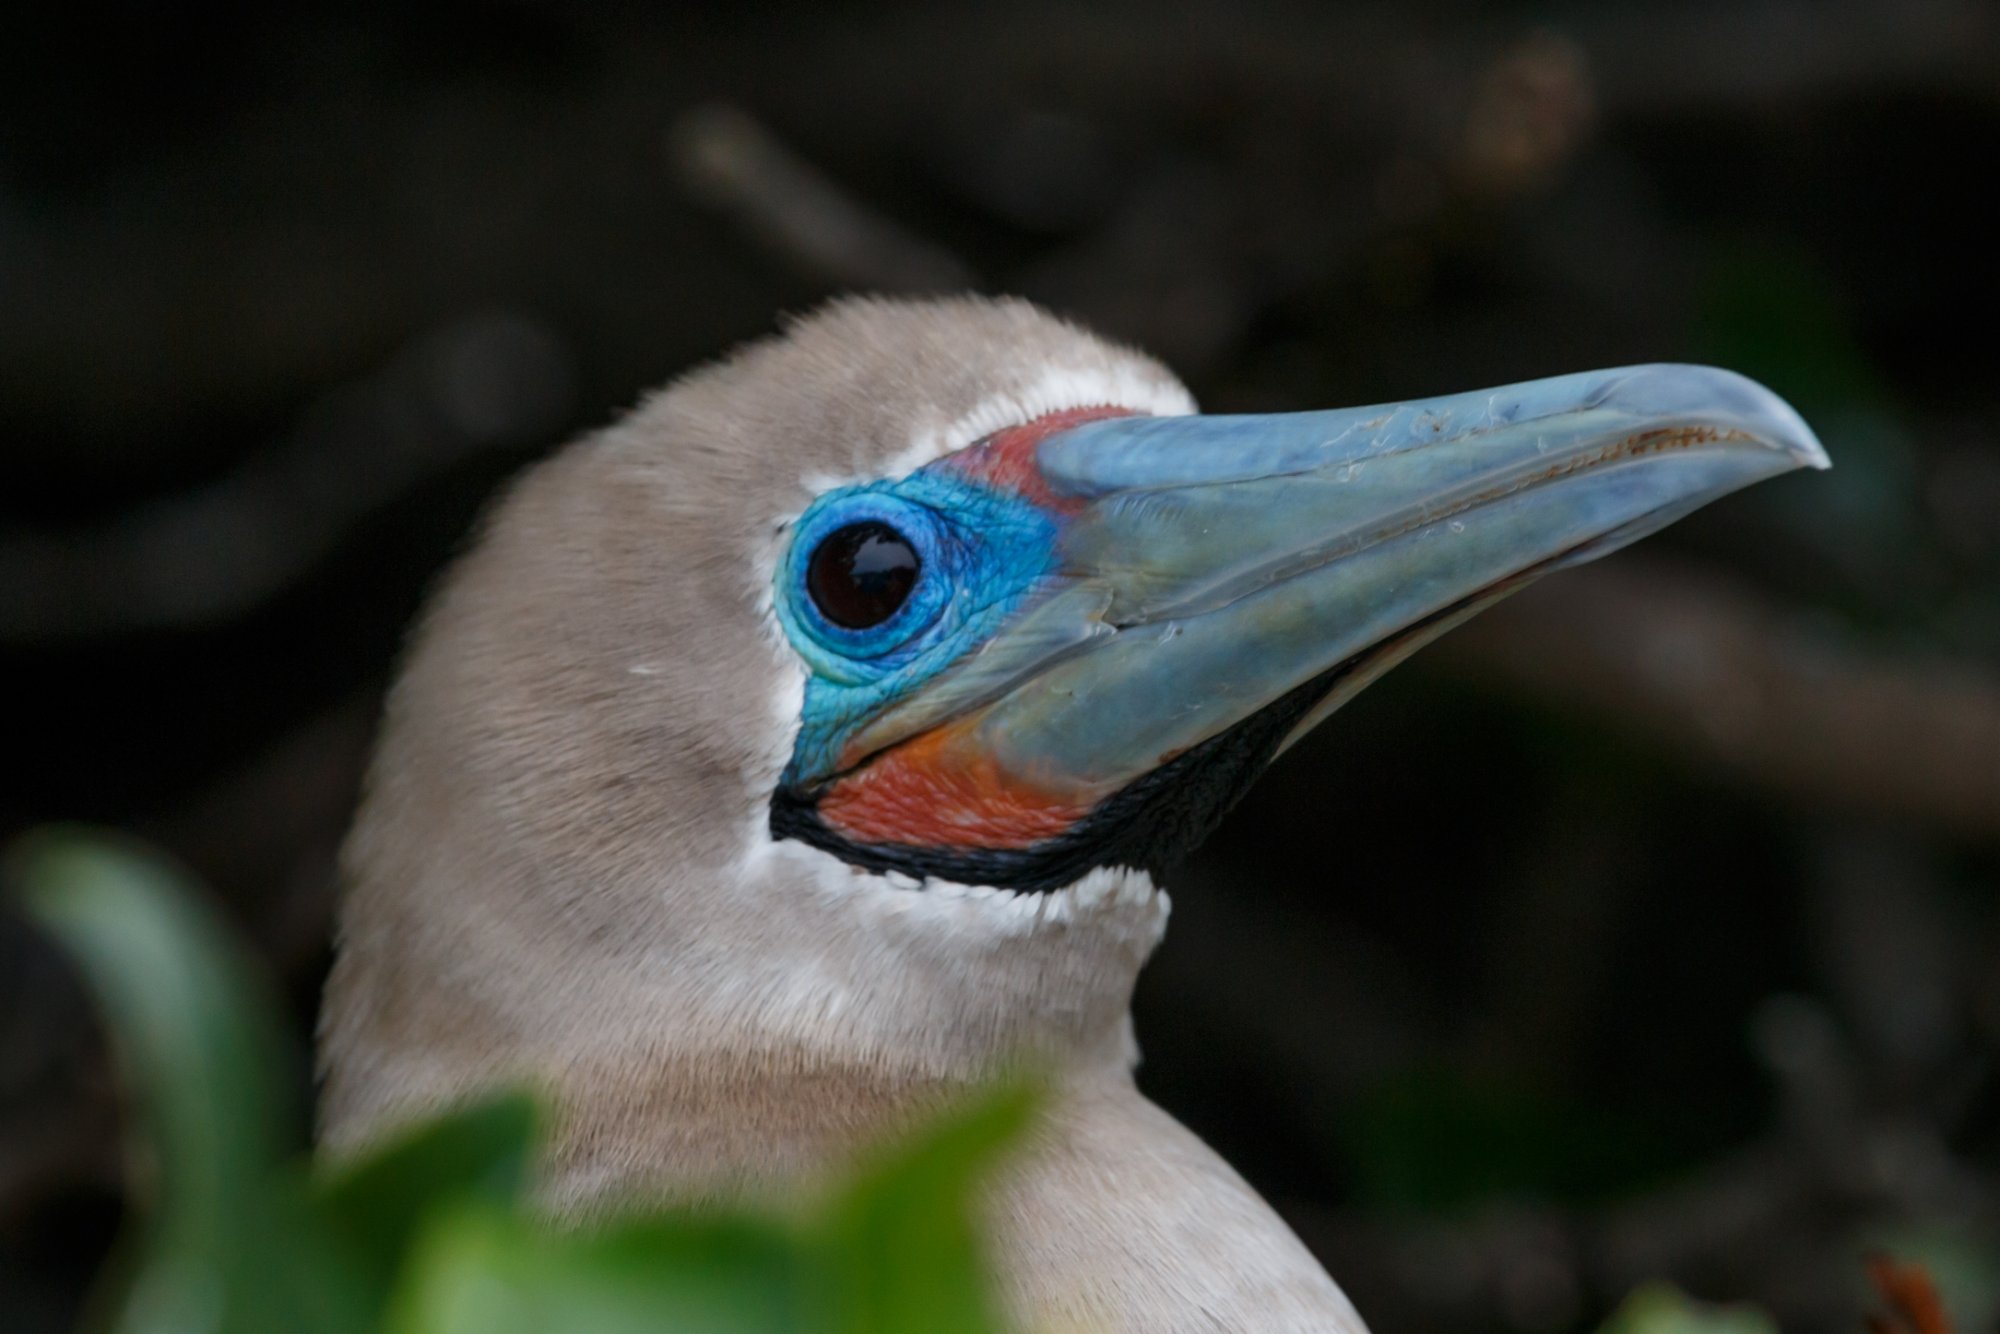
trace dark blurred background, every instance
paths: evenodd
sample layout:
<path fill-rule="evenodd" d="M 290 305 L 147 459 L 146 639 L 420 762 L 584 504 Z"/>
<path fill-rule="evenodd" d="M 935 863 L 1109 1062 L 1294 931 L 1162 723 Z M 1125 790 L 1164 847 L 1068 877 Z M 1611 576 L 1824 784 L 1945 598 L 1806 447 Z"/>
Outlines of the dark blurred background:
<path fill-rule="evenodd" d="M 1632 3 L 1600 5 L 745 5 L 709 14 L 608 4 L 11 5 L 0 11 L 0 656 L 6 684 L 0 835 L 51 817 L 111 822 L 152 836 L 206 877 L 288 987 L 303 1063 L 326 952 L 332 863 L 404 625 L 498 482 L 678 371 L 840 290 L 1020 292 L 1163 355 L 1213 410 L 1341 406 L 1646 359 L 1715 360 L 1765 379 L 1815 422 L 1839 466 L 1735 496 L 1634 551 L 1536 587 L 1392 674 L 1287 758 L 1177 880 L 1173 930 L 1141 987 L 1142 1082 L 1273 1199 L 1382 1331 L 1575 1330 L 1650 1276 L 1768 1305 L 1790 1329 L 1858 1329 L 1862 1254 L 1883 1245 L 1930 1263 L 1973 1331 L 2000 1316 L 2000 257 L 2000 7 L 1959 1 Z M 119 1217 L 118 1097 L 77 983 L 16 918 L 0 916 L 0 1330 L 65 1330 Z"/>

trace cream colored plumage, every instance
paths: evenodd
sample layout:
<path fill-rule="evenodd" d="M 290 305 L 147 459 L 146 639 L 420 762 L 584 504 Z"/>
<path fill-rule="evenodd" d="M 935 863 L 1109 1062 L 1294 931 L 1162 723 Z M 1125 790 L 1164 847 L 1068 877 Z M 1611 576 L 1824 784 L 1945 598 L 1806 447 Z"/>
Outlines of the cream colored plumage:
<path fill-rule="evenodd" d="M 363 806 L 345 852 L 338 954 L 323 1013 L 323 1139 L 337 1150 L 475 1090 L 528 1077 L 551 1089 L 563 1109 L 545 1194 L 569 1213 L 621 1198 L 703 1200 L 782 1190 L 825 1172 L 954 1093 L 1025 1057 L 1062 1070 L 1067 1091 L 993 1203 L 1007 1299 L 1032 1328 L 1151 1331 L 1361 1329 L 1318 1263 L 1228 1165 L 1136 1091 L 1127 1002 L 1165 922 L 1167 901 L 1143 874 L 1104 870 L 1053 896 L 897 884 L 766 832 L 767 799 L 788 754 L 802 671 L 769 617 L 769 585 L 783 528 L 832 481 L 893 474 L 1051 409 L 1111 402 L 1147 411 L 1187 411 L 1186 393 L 1158 364 L 1014 302 L 845 302 L 678 384 L 526 476 L 498 507 L 422 622 L 391 700 Z"/>
<path fill-rule="evenodd" d="M 1007 1301 L 1026 1329 L 1123 1331 L 1360 1331 L 1361 1321 L 1315 1259 L 1228 1165 L 1136 1091 L 1128 999 L 1167 918 L 1167 900 L 1123 849 L 1065 883 L 1007 891 L 865 870 L 870 859 L 772 835 L 773 795 L 793 758 L 808 670 L 774 607 L 774 578 L 800 515 L 831 487 L 905 475 L 994 434 L 1068 409 L 1112 407 L 1155 418 L 1193 411 L 1186 392 L 1158 363 L 1011 300 L 845 301 L 678 383 L 527 475 L 498 506 L 425 615 L 392 696 L 363 806 L 345 852 L 339 952 L 323 1012 L 323 1137 L 336 1152 L 479 1089 L 528 1079 L 547 1087 L 561 1107 L 543 1190 L 552 1208 L 575 1216 L 623 1199 L 698 1201 L 782 1194 L 821 1177 L 954 1095 L 1023 1060 L 1057 1072 L 1059 1096 L 989 1202 Z M 1400 408 L 1295 417 L 1270 436 L 1250 418 L 1098 424 L 1095 447 L 1040 446 L 1039 465 L 1147 469 L 1171 506 L 1120 510 L 1149 521 L 1247 473 L 1266 505 L 1309 506 L 1288 549 L 1255 521 L 1242 529 L 1264 565 L 1194 568 L 1198 585 L 1144 584 L 1115 626 L 1108 593 L 1085 625 L 1104 688 L 1205 643 L 1219 727 L 1275 717 L 1256 762 L 1416 645 L 1540 572 L 1620 545 L 1715 494 L 1825 457 L 1789 408 L 1741 378 L 1694 367 L 1647 367 L 1553 380 Z M 1075 653 L 1014 689 L 1034 707 L 1071 708 Z M 1193 545 L 1227 539 L 1204 521 L 1153 552 L 1146 574 L 1199 563 Z M 1165 766 L 1195 733 L 1156 748 L 1128 713 L 1114 721 L 1148 765 Z M 1149 596 L 1179 605 L 1165 631 L 1131 608 Z M 1259 638 L 1243 668 L 1226 652 L 1237 630 Z M 1045 755 L 1077 738 L 1059 725 L 1036 735 Z M 1140 656 L 1097 649 L 1129 631 Z M 1248 689 L 1239 673 L 1292 674 Z"/>

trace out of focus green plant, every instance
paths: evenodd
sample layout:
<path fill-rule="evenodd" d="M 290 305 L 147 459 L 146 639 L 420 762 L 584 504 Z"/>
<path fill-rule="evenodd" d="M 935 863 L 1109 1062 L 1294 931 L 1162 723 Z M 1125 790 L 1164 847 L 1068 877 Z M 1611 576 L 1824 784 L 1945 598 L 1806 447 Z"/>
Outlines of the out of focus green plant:
<path fill-rule="evenodd" d="M 935 1124 L 805 1215 L 654 1213 L 579 1231 L 552 1228 L 524 1200 L 538 1121 L 532 1100 L 517 1095 L 471 1107 L 424 1125 L 366 1159 L 318 1174 L 300 1157 L 300 1120 L 282 1095 L 283 1046 L 268 1021 L 274 1010 L 242 956 L 181 877 L 154 855 L 105 835 L 63 829 L 32 836 L 8 860 L 29 909 L 78 959 L 104 1013 L 136 1103 L 133 1176 L 145 1201 L 90 1323 L 118 1334 L 628 1334 L 905 1334 L 998 1329 L 971 1210 L 977 1180 L 1027 1121 L 1033 1097 L 1023 1088 L 1006 1089 Z"/>
<path fill-rule="evenodd" d="M 6 864 L 29 909 L 75 956 L 97 996 L 136 1102 L 132 1174 L 143 1201 L 90 1324 L 117 1334 L 881 1334 L 978 1334 L 999 1329 L 971 1204 L 981 1175 L 1024 1127 L 1034 1100 L 1025 1088 L 1004 1089 L 929 1127 L 812 1211 L 792 1218 L 743 1213 L 651 1213 L 581 1230 L 554 1228 L 525 1198 L 539 1120 L 533 1099 L 518 1094 L 459 1109 L 335 1171 L 315 1171 L 302 1156 L 301 1117 L 282 1094 L 284 1045 L 269 1021 L 276 1009 L 236 947 L 178 871 L 132 842 L 89 831 L 57 830 L 30 837 Z M 1702 1307 L 1666 1287 L 1637 1292 L 1603 1334 L 1768 1334 L 1770 1321 L 1746 1309 Z"/>
<path fill-rule="evenodd" d="M 1636 1290 L 1601 1329 L 1598 1334 L 1777 1334 L 1777 1326 L 1770 1317 L 1752 1307 L 1737 1305 L 1713 1305 L 1693 1300 L 1669 1284 L 1650 1284 Z"/>

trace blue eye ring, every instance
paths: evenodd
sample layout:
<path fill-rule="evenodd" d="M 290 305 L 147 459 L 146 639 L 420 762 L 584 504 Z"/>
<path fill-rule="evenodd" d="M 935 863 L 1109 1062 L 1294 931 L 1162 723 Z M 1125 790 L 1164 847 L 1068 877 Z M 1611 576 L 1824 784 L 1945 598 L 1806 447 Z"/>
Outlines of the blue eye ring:
<path fill-rule="evenodd" d="M 837 679 L 867 675 L 866 665 L 888 657 L 908 644 L 935 622 L 949 600 L 946 536 L 941 518 L 931 509 L 880 489 L 864 487 L 822 496 L 800 518 L 780 573 L 778 608 L 795 644 L 817 669 Z M 915 577 L 900 605 L 877 623 L 860 627 L 838 624 L 818 605 L 809 586 L 814 557 L 828 541 L 848 530 L 872 525 L 887 529 L 913 552 L 917 561 Z"/>

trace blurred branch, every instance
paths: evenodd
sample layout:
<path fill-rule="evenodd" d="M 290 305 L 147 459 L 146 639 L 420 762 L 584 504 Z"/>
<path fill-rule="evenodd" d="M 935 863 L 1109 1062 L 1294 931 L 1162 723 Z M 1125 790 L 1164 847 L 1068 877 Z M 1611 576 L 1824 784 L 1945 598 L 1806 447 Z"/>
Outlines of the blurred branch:
<path fill-rule="evenodd" d="M 241 917 L 266 956 L 286 977 L 315 965 L 330 938 L 338 849 L 355 805 L 381 705 L 377 689 L 369 688 L 310 718 L 163 817 L 142 823 L 141 830 L 195 869 Z"/>
<path fill-rule="evenodd" d="M 1704 1291 L 1755 1294 L 1779 1315 L 1782 1329 L 1855 1329 L 1859 1312 L 1857 1228 L 1882 1217 L 1883 1200 L 1841 1195 L 1799 1148 L 1774 1138 L 1711 1164 L 1696 1179 L 1601 1210 L 1567 1209 L 1526 1202 L 1498 1203 L 1461 1217 L 1397 1222 L 1294 1203 L 1286 1215 L 1309 1245 L 1339 1272 L 1363 1307 L 1397 1305 L 1414 1327 L 1490 1328 L 1495 1313 L 1516 1329 L 1546 1329 L 1572 1324 L 1583 1310 L 1615 1301 L 1636 1286 L 1665 1274 Z M 1990 1220 L 1967 1219 L 1968 1236 L 1990 1237 Z M 1376 1285 L 1396 1296 L 1379 1304 L 1366 1300 Z"/>
<path fill-rule="evenodd" d="M 297 581 L 362 519 L 480 451 L 525 446 L 562 427 L 571 412 L 573 374 L 567 351 L 549 328 L 517 314 L 468 318 L 423 338 L 380 372 L 320 397 L 283 442 L 251 453 L 239 469 L 199 488 L 151 502 L 91 530 L 0 533 L 0 642 L 74 637 L 207 623 L 243 613 Z"/>
<path fill-rule="evenodd" d="M 230 913 L 250 934 L 289 988 L 314 979 L 330 934 L 337 845 L 350 816 L 380 702 L 371 689 L 313 717 L 172 811 L 145 824 L 146 833 L 213 884 Z M 103 1052 L 69 969 L 59 963 L 46 943 L 8 916 L 0 915 L 0 1105 L 0 1230 L 27 1219 L 53 1195 L 81 1181 L 109 1185 L 117 1179 L 117 1106 Z"/>
<path fill-rule="evenodd" d="M 10 909 L 0 915 L 0 1056 L 0 1234 L 32 1223 L 35 1209 L 56 1193 L 85 1184 L 108 1191 L 119 1183 L 115 1105 L 103 1048 L 96 1042 L 81 991 L 70 967 Z"/>
<path fill-rule="evenodd" d="M 1881 1298 L 1883 1310 L 1869 1314 L 1868 1325 L 1869 1334 L 1951 1334 L 1952 1326 L 1932 1277 L 1921 1264 L 1898 1264 L 1891 1256 L 1874 1255 L 1867 1262 L 1869 1277 Z"/>
<path fill-rule="evenodd" d="M 668 131 L 669 162 L 675 178 L 690 195 L 729 216 L 802 275 L 834 287 L 895 292 L 954 291 L 977 286 L 975 275 L 963 261 L 878 213 L 785 146 L 745 111 L 729 105 L 710 105 L 684 112 Z"/>
<path fill-rule="evenodd" d="M 1578 17 L 1571 30 L 1598 59 L 1605 101 L 1614 113 L 1702 112 L 1716 114 L 1906 87 L 1955 87 L 1990 96 L 1994 65 L 2000 58 L 2000 10 L 1968 0 L 1922 0 L 1910 4 L 1847 3 L 1791 3 L 1667 8 L 1652 12 L 1605 8 Z"/>
<path fill-rule="evenodd" d="M 1807 626 L 1748 591 L 1714 575 L 1625 555 L 1609 565 L 1569 571 L 1476 620 L 1434 648 L 1434 661 L 1552 706 L 1593 715 L 1665 749 L 1673 750 L 1805 804 L 1923 824 L 1985 839 L 2000 837 L 2000 674 L 1970 663 L 1863 648 Z"/>

